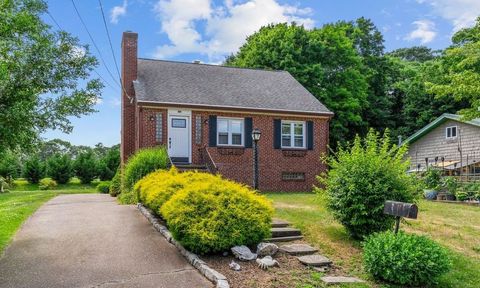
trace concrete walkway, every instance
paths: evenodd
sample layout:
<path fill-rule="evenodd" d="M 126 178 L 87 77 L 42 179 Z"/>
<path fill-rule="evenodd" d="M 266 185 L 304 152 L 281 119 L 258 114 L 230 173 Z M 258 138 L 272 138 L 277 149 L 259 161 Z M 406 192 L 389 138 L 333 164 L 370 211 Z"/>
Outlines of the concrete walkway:
<path fill-rule="evenodd" d="M 60 195 L 45 204 L 25 223 L 3 255 L 0 259 L 0 287 L 46 287 L 50 288 L 61 287 L 178 287 L 193 288 L 213 287 L 213 285 L 188 263 L 177 250 L 162 237 L 140 213 L 135 207 L 118 205 L 110 196 L 97 194 Z"/>

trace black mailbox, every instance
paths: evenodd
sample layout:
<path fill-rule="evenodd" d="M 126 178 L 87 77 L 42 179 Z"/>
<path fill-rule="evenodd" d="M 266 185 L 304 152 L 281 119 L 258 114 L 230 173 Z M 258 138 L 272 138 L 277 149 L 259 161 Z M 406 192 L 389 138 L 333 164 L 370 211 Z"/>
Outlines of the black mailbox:
<path fill-rule="evenodd" d="M 392 215 L 398 217 L 404 217 L 406 218 L 417 219 L 418 209 L 417 205 L 409 203 L 406 203 L 394 201 L 386 201 L 385 203 L 384 210 L 384 214 Z"/>

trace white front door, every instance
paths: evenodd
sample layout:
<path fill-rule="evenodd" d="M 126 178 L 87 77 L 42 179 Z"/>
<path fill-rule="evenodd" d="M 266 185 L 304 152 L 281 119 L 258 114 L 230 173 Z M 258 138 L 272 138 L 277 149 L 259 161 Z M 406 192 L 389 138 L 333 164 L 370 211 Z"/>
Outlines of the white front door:
<path fill-rule="evenodd" d="M 168 151 L 170 156 L 174 162 L 190 162 L 190 116 L 183 116 L 169 115 L 168 124 Z"/>

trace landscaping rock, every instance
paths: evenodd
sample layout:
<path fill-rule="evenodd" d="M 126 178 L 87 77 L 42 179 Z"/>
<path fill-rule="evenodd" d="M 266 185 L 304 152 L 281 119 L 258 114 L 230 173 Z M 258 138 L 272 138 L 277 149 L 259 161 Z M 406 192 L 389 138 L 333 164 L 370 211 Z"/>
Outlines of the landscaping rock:
<path fill-rule="evenodd" d="M 305 255 L 312 254 L 318 251 L 318 250 L 311 246 L 306 244 L 287 244 L 289 245 L 284 245 L 280 246 L 279 250 L 283 252 L 287 253 L 291 255 Z"/>
<path fill-rule="evenodd" d="M 276 244 L 263 242 L 261 243 L 259 243 L 257 247 L 257 253 L 258 257 L 268 256 L 272 256 L 275 255 L 278 251 L 278 247 Z"/>
<path fill-rule="evenodd" d="M 229 265 L 230 268 L 235 271 L 239 271 L 241 270 L 241 266 L 239 264 L 232 260 L 232 261 Z"/>
<path fill-rule="evenodd" d="M 315 271 L 323 273 L 328 272 L 330 270 L 330 266 L 323 266 L 321 267 L 312 267 Z"/>
<path fill-rule="evenodd" d="M 332 264 L 332 261 L 324 256 L 323 255 L 315 254 L 313 255 L 308 255 L 297 257 L 298 260 L 305 265 L 310 266 L 320 267 L 323 266 L 327 266 Z"/>
<path fill-rule="evenodd" d="M 264 256 L 266 257 L 257 259 L 256 261 L 258 265 L 261 269 L 266 270 L 271 267 L 276 266 L 280 266 L 277 260 L 275 260 L 270 256 Z"/>
<path fill-rule="evenodd" d="M 325 276 L 320 279 L 326 284 L 329 285 L 341 284 L 350 283 L 361 283 L 366 282 L 362 280 L 354 277 L 336 276 Z"/>
<path fill-rule="evenodd" d="M 235 256 L 237 258 L 242 261 L 249 261 L 254 260 L 258 257 L 257 256 L 256 254 L 251 252 L 251 251 L 247 246 L 243 245 L 239 246 L 236 246 L 230 249 Z"/>

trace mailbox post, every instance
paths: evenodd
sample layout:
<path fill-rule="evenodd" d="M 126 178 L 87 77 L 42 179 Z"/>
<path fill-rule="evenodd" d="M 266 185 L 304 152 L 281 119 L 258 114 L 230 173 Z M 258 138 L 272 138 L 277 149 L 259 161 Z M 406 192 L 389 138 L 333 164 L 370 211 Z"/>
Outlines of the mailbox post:
<path fill-rule="evenodd" d="M 395 234 L 397 234 L 399 230 L 399 228 L 400 222 L 402 217 L 404 217 L 412 219 L 417 219 L 418 209 L 417 205 L 409 203 L 400 202 L 394 201 L 386 201 L 384 207 L 384 214 L 391 215 L 396 217 Z"/>

